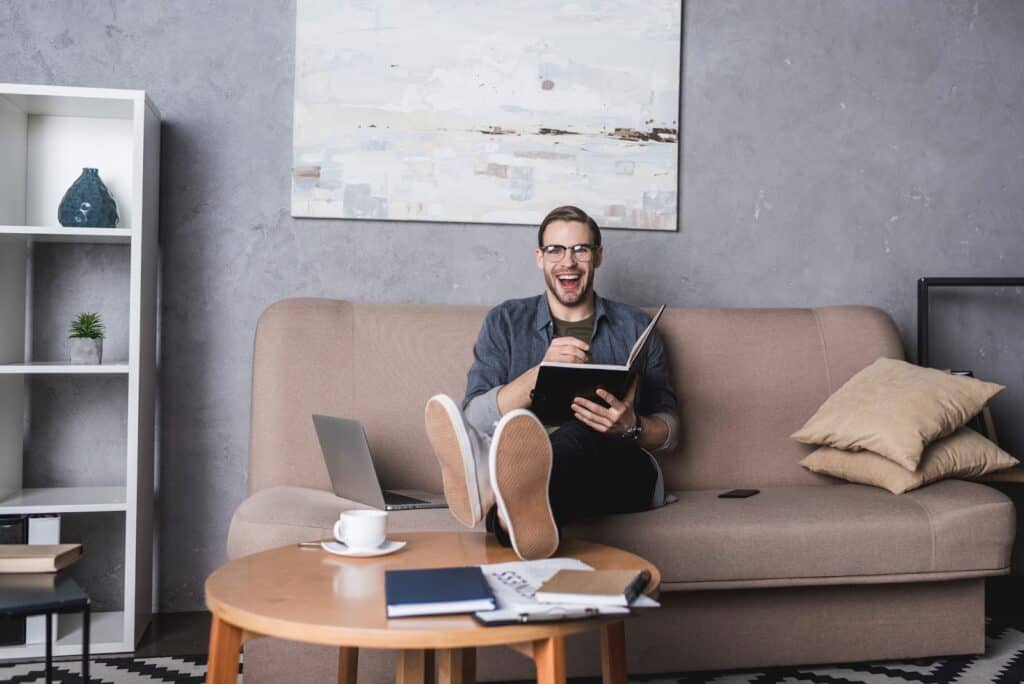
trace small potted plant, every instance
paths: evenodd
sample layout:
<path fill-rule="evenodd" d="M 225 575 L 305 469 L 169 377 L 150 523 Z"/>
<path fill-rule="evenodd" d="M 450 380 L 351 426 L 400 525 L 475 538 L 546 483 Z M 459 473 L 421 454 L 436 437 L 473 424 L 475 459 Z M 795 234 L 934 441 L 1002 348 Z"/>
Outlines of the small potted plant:
<path fill-rule="evenodd" d="M 69 362 L 73 364 L 100 364 L 102 359 L 102 345 L 104 334 L 104 326 L 99 314 L 94 312 L 82 312 L 72 321 L 68 343 Z"/>

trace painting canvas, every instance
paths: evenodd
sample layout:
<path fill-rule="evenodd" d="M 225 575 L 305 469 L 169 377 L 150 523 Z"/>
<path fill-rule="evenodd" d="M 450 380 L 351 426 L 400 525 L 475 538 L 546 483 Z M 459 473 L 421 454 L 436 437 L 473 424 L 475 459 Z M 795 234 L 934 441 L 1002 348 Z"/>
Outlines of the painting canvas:
<path fill-rule="evenodd" d="M 471 0 L 298 0 L 292 202 L 293 216 L 494 223 L 536 225 L 549 209 L 571 203 L 589 211 L 603 227 L 676 230 L 677 208 L 681 0 L 649 0 L 641 4 L 606 0 L 486 2 Z"/>

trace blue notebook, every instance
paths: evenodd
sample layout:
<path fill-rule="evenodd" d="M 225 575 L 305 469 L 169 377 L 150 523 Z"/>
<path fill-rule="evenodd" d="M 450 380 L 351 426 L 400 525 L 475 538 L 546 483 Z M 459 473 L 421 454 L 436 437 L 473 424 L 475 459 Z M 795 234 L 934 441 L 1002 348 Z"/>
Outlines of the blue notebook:
<path fill-rule="evenodd" d="M 387 613 L 388 618 L 479 612 L 496 609 L 495 600 L 479 566 L 407 570 L 390 570 L 385 572 L 385 582 Z"/>

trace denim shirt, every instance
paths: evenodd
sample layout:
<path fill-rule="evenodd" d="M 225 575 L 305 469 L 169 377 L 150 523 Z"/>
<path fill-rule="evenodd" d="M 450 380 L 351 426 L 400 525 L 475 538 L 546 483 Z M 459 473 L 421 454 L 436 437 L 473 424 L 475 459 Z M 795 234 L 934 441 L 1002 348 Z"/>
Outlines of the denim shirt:
<path fill-rule="evenodd" d="M 542 361 L 551 342 L 554 329 L 546 294 L 532 297 L 505 301 L 488 312 L 474 348 L 474 361 L 469 371 L 463 409 L 467 421 L 482 434 L 490 434 L 501 415 L 497 402 L 497 394 L 501 387 Z M 651 316 L 638 307 L 601 298 L 595 294 L 595 314 L 594 331 L 590 346 L 591 362 L 602 364 L 625 364 L 636 340 L 650 322 Z M 641 377 L 636 404 L 637 414 L 662 419 L 669 427 L 669 437 L 656 450 L 670 449 L 675 446 L 678 421 L 676 396 L 671 384 L 661 339 L 654 330 L 644 366 L 640 370 Z"/>

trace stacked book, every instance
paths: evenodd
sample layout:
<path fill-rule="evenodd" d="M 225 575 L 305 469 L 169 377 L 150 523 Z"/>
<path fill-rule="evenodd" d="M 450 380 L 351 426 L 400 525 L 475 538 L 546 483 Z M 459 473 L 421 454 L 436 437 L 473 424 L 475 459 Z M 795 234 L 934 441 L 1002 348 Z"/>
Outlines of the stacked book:
<path fill-rule="evenodd" d="M 52 545 L 30 544 L 0 544 L 0 574 L 21 573 L 53 573 L 77 561 L 82 556 L 82 544 L 58 544 Z"/>
<path fill-rule="evenodd" d="M 645 570 L 592 570 L 560 569 L 535 592 L 535 599 L 542 603 L 565 604 L 595 606 L 612 606 L 629 607 L 651 580 L 650 573 Z"/>

